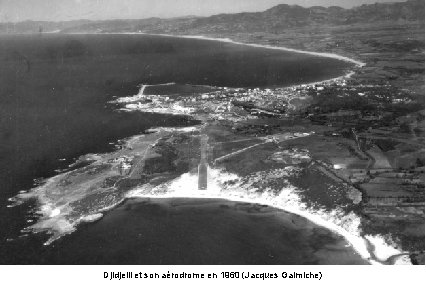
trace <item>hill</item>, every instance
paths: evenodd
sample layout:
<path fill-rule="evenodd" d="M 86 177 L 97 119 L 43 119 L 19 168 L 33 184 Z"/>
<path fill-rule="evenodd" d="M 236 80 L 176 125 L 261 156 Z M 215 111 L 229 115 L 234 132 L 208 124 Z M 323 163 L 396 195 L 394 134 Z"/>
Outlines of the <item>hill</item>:
<path fill-rule="evenodd" d="M 290 28 L 323 25 L 331 25 L 336 26 L 363 23 L 392 22 L 419 22 L 424 23 L 425 5 L 424 0 L 409 0 L 405 2 L 387 3 L 378 3 L 346 9 L 337 6 L 325 7 L 316 6 L 307 8 L 296 5 L 281 4 L 262 12 L 213 15 L 209 17 L 198 17 L 192 16 L 169 19 L 152 18 L 146 19 L 131 19 L 96 21 L 83 20 L 62 22 L 51 22 L 29 21 L 17 23 L 0 23 L 0 33 L 28 33 L 39 32 L 40 28 L 46 32 L 60 31 L 65 32 L 144 32 L 185 33 L 191 34 L 204 33 L 270 32 L 278 33 Z"/>

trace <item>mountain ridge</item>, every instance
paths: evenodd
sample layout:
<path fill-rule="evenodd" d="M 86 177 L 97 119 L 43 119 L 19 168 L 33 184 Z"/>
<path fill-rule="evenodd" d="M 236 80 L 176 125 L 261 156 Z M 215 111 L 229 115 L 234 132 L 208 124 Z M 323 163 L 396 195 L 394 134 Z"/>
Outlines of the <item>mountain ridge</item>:
<path fill-rule="evenodd" d="M 35 21 L 28 21 L 16 23 L 0 23 L 0 33 L 37 33 L 41 29 L 46 32 L 60 31 L 65 32 L 137 32 L 194 33 L 200 32 L 205 33 L 214 33 L 221 32 L 225 33 L 244 32 L 279 32 L 289 28 L 322 25 L 348 25 L 358 23 L 371 23 L 388 21 L 419 22 L 424 23 L 425 2 L 421 0 L 410 0 L 403 2 L 366 4 L 348 9 L 336 6 L 324 7 L 320 6 L 304 7 L 297 5 L 280 4 L 261 12 L 244 12 L 232 14 L 219 14 L 206 17 L 189 16 L 167 19 L 158 18 L 134 19 L 120 19 L 96 21 L 86 20 L 80 20 L 57 22 Z"/>

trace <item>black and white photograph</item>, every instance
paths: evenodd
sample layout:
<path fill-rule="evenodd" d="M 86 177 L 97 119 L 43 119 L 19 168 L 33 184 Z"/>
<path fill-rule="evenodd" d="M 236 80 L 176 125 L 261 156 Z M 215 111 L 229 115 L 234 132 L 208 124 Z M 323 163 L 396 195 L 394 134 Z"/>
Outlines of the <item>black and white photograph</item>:
<path fill-rule="evenodd" d="M 343 265 L 351 267 L 362 265 L 425 265 L 425 0 L 49 0 L 0 0 L 0 266 L 99 265 L 123 265 L 157 265 L 168 266 L 205 265 L 261 265 L 265 267 L 281 265 Z"/>

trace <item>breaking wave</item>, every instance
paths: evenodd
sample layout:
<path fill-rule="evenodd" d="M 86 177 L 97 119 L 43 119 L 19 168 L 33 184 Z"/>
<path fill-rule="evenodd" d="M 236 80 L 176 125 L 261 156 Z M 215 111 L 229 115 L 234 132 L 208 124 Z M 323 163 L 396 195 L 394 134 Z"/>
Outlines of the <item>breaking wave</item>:
<path fill-rule="evenodd" d="M 55 196 L 56 188 L 67 175 L 74 175 L 83 169 L 74 170 L 48 179 L 42 184 L 28 192 L 21 192 L 15 200 L 17 205 L 31 198 L 35 198 L 38 202 L 38 220 L 22 231 L 31 232 L 47 231 L 52 235 L 44 245 L 48 245 L 65 235 L 74 232 L 79 224 L 83 222 L 92 222 L 101 219 L 104 213 L 128 198 L 201 198 L 224 199 L 236 202 L 252 203 L 265 205 L 289 212 L 301 216 L 318 225 L 326 228 L 344 237 L 359 255 L 373 264 L 389 263 L 390 258 L 396 264 L 411 264 L 407 254 L 389 243 L 384 236 L 376 235 L 363 235 L 361 228 L 361 217 L 352 211 L 348 213 L 338 208 L 331 209 L 310 207 L 302 201 L 300 190 L 289 182 L 288 178 L 299 174 L 302 169 L 296 166 L 288 166 L 283 168 L 256 172 L 243 177 L 219 168 L 208 168 L 208 190 L 198 190 L 198 174 L 189 172 L 169 181 L 155 186 L 149 183 L 134 187 L 126 191 L 122 195 L 111 201 L 110 196 L 114 195 L 118 188 L 95 189 L 101 192 L 109 202 L 98 200 L 99 204 L 87 203 L 81 212 L 76 212 L 70 205 L 70 201 L 66 198 L 83 199 L 93 194 L 93 186 L 88 186 L 86 190 L 79 187 L 69 196 Z M 81 174 L 87 174 L 94 165 L 104 162 L 104 155 L 86 155 L 97 162 L 85 167 L 86 171 Z M 153 133 L 178 130 L 175 128 L 152 129 Z M 280 188 L 267 186 L 268 181 L 277 181 L 281 184 Z M 127 144 L 131 144 L 142 136 L 136 136 L 128 139 Z M 186 132 L 197 130 L 192 127 L 179 129 Z"/>
<path fill-rule="evenodd" d="M 198 178 L 197 174 L 186 173 L 167 183 L 156 186 L 144 185 L 129 192 L 126 197 L 131 198 L 137 197 L 152 198 L 202 198 L 225 199 L 230 201 L 252 203 L 265 205 L 279 209 L 301 216 L 318 225 L 326 228 L 344 237 L 358 254 L 372 264 L 386 263 L 389 258 L 397 256 L 395 264 L 410 264 L 410 260 L 400 249 L 390 246 L 381 235 L 369 236 L 363 236 L 361 229 L 361 217 L 353 212 L 347 213 L 340 209 L 327 210 L 310 208 L 302 201 L 297 188 L 288 183 L 279 190 L 268 188 L 261 189 L 255 186 L 260 181 L 270 179 L 285 179 L 299 172 L 299 168 L 290 166 L 285 168 L 268 171 L 257 172 L 246 177 L 241 177 L 235 174 L 228 173 L 220 169 L 209 168 L 208 175 L 208 191 L 198 190 Z"/>

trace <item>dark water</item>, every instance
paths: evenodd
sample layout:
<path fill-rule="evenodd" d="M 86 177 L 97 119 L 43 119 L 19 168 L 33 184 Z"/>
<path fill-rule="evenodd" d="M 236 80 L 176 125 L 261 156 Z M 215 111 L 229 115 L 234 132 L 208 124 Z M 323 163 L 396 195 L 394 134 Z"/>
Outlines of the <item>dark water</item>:
<path fill-rule="evenodd" d="M 262 205 L 241 203 L 217 199 L 132 199 L 125 202 L 95 223 L 82 225 L 78 231 L 61 239 L 53 244 L 34 254 L 30 252 L 16 256 L 15 261 L 42 264 L 187 264 L 193 265 L 204 264 L 245 264 L 249 265 L 260 264 L 311 264 L 368 264 L 351 249 L 343 238 L 296 215 Z"/>
<path fill-rule="evenodd" d="M 185 117 L 151 114 L 133 114 L 113 112 L 112 107 L 105 103 L 117 96 L 129 96 L 137 93 L 139 83 L 150 84 L 173 82 L 185 84 L 250 87 L 284 85 L 321 80 L 341 75 L 348 64 L 335 60 L 279 51 L 258 49 L 218 42 L 136 35 L 21 35 L 17 36 L 0 36 L 0 252 L 12 253 L 6 239 L 18 237 L 20 229 L 24 228 L 29 205 L 12 208 L 6 208 L 8 198 L 33 186 L 33 179 L 52 176 L 57 168 L 65 168 L 77 157 L 83 154 L 110 151 L 114 147 L 108 143 L 142 132 L 150 127 L 190 125 L 197 123 Z M 39 240 L 23 240 L 22 248 L 32 247 Z M 10 259 L 10 255 L 3 254 L 3 259 Z"/>

